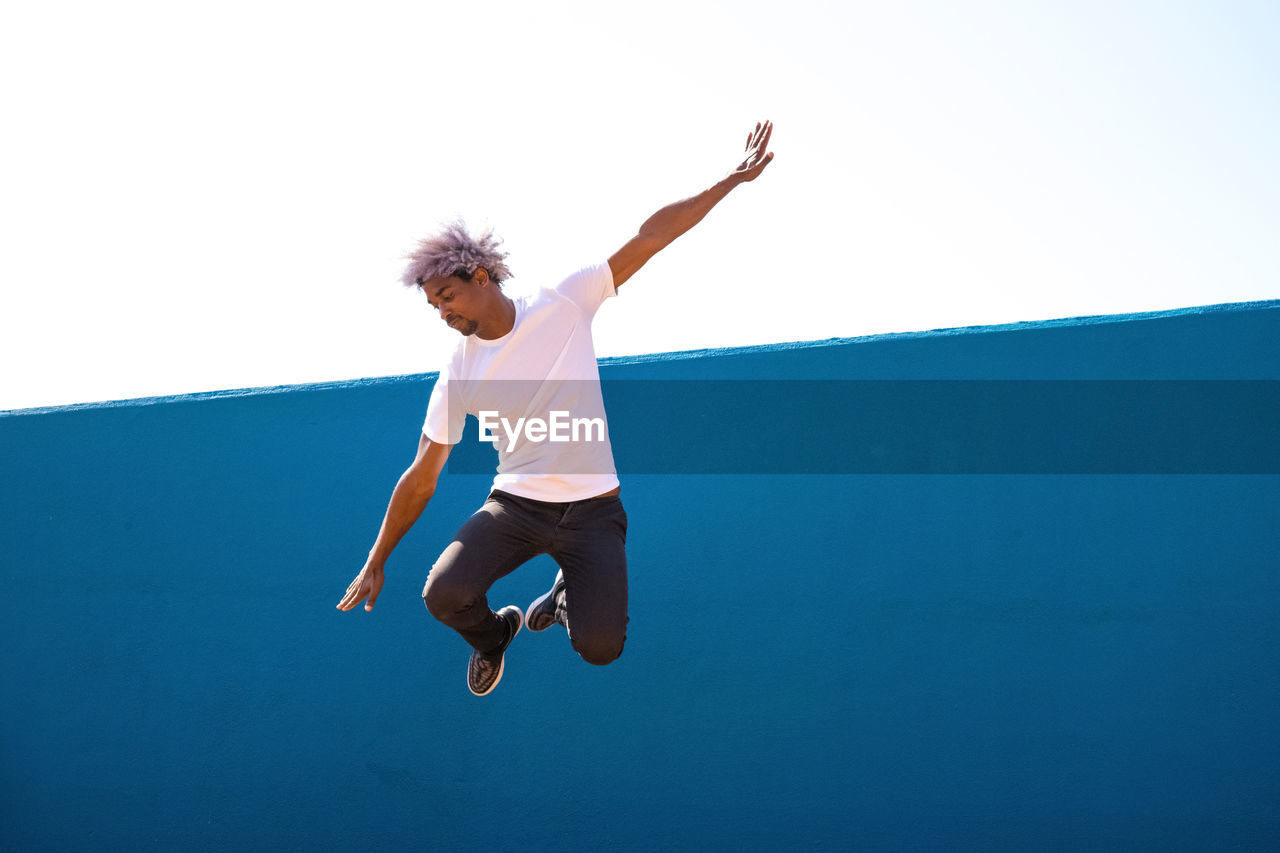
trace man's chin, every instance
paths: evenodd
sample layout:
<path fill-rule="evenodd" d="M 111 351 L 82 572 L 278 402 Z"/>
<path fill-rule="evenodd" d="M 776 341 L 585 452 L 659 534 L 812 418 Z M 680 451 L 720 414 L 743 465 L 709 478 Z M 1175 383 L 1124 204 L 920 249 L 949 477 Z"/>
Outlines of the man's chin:
<path fill-rule="evenodd" d="M 456 317 L 455 319 L 446 321 L 447 325 L 464 336 L 470 336 L 476 333 L 478 326 L 477 321 L 465 320 Z"/>

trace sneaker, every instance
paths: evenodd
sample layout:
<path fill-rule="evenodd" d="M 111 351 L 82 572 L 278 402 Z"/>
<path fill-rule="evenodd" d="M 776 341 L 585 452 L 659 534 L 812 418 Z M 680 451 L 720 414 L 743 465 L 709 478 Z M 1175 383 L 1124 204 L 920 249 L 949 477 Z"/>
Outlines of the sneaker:
<path fill-rule="evenodd" d="M 551 590 L 533 601 L 528 608 L 525 618 L 525 622 L 530 630 L 535 632 L 545 630 L 558 621 L 557 616 L 557 596 L 565 587 L 565 582 L 562 570 L 558 571 Z"/>
<path fill-rule="evenodd" d="M 518 607 L 508 605 L 496 613 L 508 626 L 508 637 L 497 650 L 487 653 L 473 651 L 469 662 L 467 677 L 468 687 L 476 696 L 482 696 L 492 691 L 501 679 L 504 667 L 504 653 L 522 626 L 523 616 Z"/>

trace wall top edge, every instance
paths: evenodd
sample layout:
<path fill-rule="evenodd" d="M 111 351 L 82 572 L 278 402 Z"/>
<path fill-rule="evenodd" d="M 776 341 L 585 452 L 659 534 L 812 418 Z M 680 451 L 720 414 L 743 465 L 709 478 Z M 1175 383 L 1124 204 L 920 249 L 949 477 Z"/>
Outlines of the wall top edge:
<path fill-rule="evenodd" d="M 894 340 L 906 340 L 1053 328 L 1102 325 L 1192 315 L 1280 310 L 1280 299 L 1214 304 L 1154 311 L 1103 315 L 1090 315 L 1000 324 L 953 327 L 803 341 L 677 351 L 599 358 L 600 366 L 647 364 L 754 353 L 785 352 Z M 0 418 L 115 407 L 141 406 L 309 391 L 359 388 L 429 380 L 437 375 L 436 371 L 424 373 L 254 387 L 18 409 L 0 410 Z"/>

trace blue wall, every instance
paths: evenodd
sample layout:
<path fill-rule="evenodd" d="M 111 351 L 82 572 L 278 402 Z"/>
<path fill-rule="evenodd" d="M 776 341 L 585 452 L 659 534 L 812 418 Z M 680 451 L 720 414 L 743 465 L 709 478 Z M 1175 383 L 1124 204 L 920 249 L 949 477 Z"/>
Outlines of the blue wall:
<path fill-rule="evenodd" d="M 333 609 L 371 544 L 392 487 L 415 451 L 430 376 L 0 415 L 0 564 L 8 603 L 0 665 L 5 692 L 0 760 L 0 848 L 16 850 L 332 849 L 569 850 L 936 848 L 1021 849 L 1277 849 L 1280 838 L 1280 477 L 1275 474 L 773 474 L 625 475 L 623 494 L 630 518 L 631 625 L 623 658 L 605 669 L 581 663 L 561 630 L 519 636 L 496 693 L 479 700 L 464 688 L 466 646 L 426 614 L 419 596 L 429 565 L 485 494 L 489 476 L 447 474 L 434 501 L 389 562 L 387 584 L 373 613 Z M 1280 301 L 1176 312 L 615 360 L 604 367 L 606 379 L 825 379 L 1280 380 Z M 548 585 L 555 566 L 543 556 L 495 586 L 493 602 L 525 605 Z M 652 449 L 674 437 L 615 414 L 615 444 Z M 1256 448 L 1270 447 L 1279 424 L 1265 405 L 1246 425 Z M 720 418 L 727 445 L 757 440 L 755 419 Z M 824 441 L 840 455 L 839 432 L 778 436 L 781 443 Z"/>

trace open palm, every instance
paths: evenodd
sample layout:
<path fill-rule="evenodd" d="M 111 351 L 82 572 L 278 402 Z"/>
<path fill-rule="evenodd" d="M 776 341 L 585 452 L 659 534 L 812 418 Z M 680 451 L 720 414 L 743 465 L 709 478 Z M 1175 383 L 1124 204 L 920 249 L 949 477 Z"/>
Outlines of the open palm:
<path fill-rule="evenodd" d="M 773 159 L 773 153 L 768 151 L 768 145 L 772 131 L 772 121 L 766 121 L 757 124 L 753 132 L 749 133 L 746 145 L 747 158 L 730 174 L 744 183 L 755 179 Z"/>

